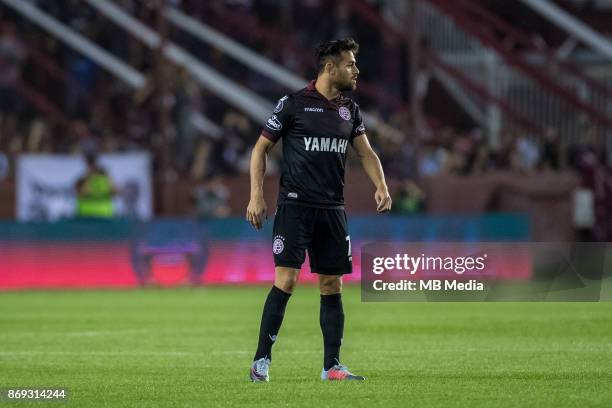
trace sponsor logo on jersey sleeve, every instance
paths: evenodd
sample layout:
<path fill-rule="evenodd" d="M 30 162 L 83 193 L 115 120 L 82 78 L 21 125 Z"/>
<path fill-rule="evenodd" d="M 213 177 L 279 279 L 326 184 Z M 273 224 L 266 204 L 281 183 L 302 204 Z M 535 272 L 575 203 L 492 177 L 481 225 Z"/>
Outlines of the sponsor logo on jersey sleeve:
<path fill-rule="evenodd" d="M 272 115 L 268 120 L 266 123 L 266 127 L 270 128 L 271 130 L 278 131 L 282 129 L 282 125 L 278 119 L 276 115 Z"/>
<path fill-rule="evenodd" d="M 284 102 L 287 98 L 288 100 L 288 96 L 283 96 L 278 102 L 273 111 L 274 114 L 278 113 L 282 111 L 284 106 Z"/>
<path fill-rule="evenodd" d="M 338 111 L 340 117 L 345 120 L 347 121 L 351 119 L 351 114 L 348 108 L 344 107 L 340 107 Z"/>
<path fill-rule="evenodd" d="M 357 127 L 355 131 L 355 134 L 360 134 L 365 133 L 365 126 L 363 123 Z"/>

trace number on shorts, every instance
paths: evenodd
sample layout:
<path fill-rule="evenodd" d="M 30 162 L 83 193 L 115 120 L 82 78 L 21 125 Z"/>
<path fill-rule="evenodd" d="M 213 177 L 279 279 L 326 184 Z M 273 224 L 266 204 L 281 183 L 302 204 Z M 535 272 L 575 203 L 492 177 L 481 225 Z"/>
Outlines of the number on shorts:
<path fill-rule="evenodd" d="M 347 256 L 350 257 L 351 257 L 351 246 L 350 235 L 347 235 L 346 237 L 346 241 L 348 241 L 348 252 Z"/>

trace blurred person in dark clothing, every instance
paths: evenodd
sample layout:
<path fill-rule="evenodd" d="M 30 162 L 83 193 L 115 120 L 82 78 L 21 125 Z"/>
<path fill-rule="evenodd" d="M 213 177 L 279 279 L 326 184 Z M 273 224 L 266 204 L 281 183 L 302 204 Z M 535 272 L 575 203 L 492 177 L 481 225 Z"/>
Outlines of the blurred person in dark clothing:
<path fill-rule="evenodd" d="M 560 140 L 556 129 L 548 127 L 545 131 L 541 157 L 539 165 L 539 168 L 543 170 L 550 170 L 559 171 L 561 168 L 561 162 L 562 156 L 561 152 L 562 148 Z"/>
<path fill-rule="evenodd" d="M 5 23 L 1 30 L 0 39 L 0 112 L 14 113 L 17 109 L 20 101 L 17 91 L 17 82 L 20 78 L 20 73 L 21 65 L 25 57 L 25 50 L 22 44 L 16 36 L 15 27 L 12 23 Z"/>
<path fill-rule="evenodd" d="M 475 151 L 471 159 L 470 163 L 469 174 L 485 174 L 491 170 L 495 169 L 495 162 L 493 157 L 486 143 L 482 143 L 475 147 Z"/>
<path fill-rule="evenodd" d="M 71 136 L 72 148 L 78 152 L 86 156 L 86 157 L 93 156 L 99 151 L 99 143 L 96 137 L 92 133 L 86 124 L 80 120 L 72 122 L 71 128 L 72 138 Z"/>
<path fill-rule="evenodd" d="M 0 182 L 1 182 L 8 178 L 8 177 L 10 173 L 10 163 L 9 159 L 7 155 L 1 151 L 0 152 Z"/>

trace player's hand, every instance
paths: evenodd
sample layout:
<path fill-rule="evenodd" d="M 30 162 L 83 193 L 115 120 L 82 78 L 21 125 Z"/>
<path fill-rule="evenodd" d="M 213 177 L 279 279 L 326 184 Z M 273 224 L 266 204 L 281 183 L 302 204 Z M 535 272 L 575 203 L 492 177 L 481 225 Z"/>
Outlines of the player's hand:
<path fill-rule="evenodd" d="M 392 201 L 387 188 L 385 186 L 384 188 L 380 188 L 376 190 L 375 194 L 375 198 L 377 206 L 377 213 L 387 212 L 391 210 Z"/>
<path fill-rule="evenodd" d="M 267 207 L 265 201 L 262 196 L 259 196 L 251 198 L 247 208 L 246 219 L 256 230 L 260 230 L 262 228 L 264 219 L 268 218 L 267 217 Z"/>

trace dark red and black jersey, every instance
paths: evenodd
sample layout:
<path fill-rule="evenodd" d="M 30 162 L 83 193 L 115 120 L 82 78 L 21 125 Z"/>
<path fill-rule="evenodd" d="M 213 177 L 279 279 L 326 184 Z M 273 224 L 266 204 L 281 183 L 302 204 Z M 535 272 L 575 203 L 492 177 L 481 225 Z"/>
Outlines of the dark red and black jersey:
<path fill-rule="evenodd" d="M 365 133 L 365 127 L 357 104 L 351 99 L 342 95 L 330 101 L 317 91 L 312 80 L 306 88 L 281 98 L 274 109 L 272 116 L 268 119 L 262 132 L 263 136 L 275 142 L 283 138 L 283 165 L 281 174 L 278 204 L 291 203 L 324 208 L 341 208 L 344 204 L 343 192 L 345 167 L 348 144 L 353 142 L 354 138 Z"/>

